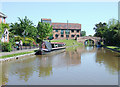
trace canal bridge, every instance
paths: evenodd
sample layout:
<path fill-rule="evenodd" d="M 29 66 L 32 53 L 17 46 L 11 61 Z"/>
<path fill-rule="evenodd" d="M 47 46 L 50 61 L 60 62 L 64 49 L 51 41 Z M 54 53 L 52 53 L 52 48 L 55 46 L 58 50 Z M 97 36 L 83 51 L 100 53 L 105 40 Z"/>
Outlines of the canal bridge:
<path fill-rule="evenodd" d="M 77 40 L 79 42 L 85 44 L 86 41 L 89 40 L 93 41 L 94 44 L 96 44 L 102 39 L 99 37 L 95 37 L 89 36 L 86 36 L 82 37 L 78 37 Z"/>

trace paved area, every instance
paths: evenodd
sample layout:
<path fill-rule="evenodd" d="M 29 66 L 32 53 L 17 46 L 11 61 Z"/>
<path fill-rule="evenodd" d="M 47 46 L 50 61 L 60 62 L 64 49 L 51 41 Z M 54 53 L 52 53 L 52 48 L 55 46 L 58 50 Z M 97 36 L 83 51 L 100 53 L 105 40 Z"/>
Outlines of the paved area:
<path fill-rule="evenodd" d="M 8 55 L 18 53 L 31 51 L 39 49 L 40 48 L 35 48 L 33 49 L 28 49 L 20 50 L 9 52 L 0 52 L 0 56 Z"/>

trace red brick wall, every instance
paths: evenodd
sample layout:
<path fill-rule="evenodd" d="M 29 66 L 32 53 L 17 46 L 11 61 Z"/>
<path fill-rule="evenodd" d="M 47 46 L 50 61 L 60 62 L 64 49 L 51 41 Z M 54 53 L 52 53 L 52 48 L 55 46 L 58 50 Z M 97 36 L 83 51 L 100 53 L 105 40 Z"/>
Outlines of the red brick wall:
<path fill-rule="evenodd" d="M 58 30 L 58 32 L 56 32 L 57 28 L 56 30 L 53 30 L 53 35 L 54 39 L 63 39 L 67 39 L 66 34 L 65 33 L 65 29 L 64 31 L 64 35 L 63 33 L 64 37 L 61 37 L 61 30 Z M 71 29 L 70 32 L 68 40 L 69 39 L 75 39 L 75 38 L 78 34 L 80 38 L 80 28 L 78 33 L 77 30 L 74 29 L 74 32 L 71 32 Z M 60 35 L 58 37 L 58 38 L 55 37 L 56 34 Z M 73 37 L 71 37 L 71 35 L 76 35 Z"/>

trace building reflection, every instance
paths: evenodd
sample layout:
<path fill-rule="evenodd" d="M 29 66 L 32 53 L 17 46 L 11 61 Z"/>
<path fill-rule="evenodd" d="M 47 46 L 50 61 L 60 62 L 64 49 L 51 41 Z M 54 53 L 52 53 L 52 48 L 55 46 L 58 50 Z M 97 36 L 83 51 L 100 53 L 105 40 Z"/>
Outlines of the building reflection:
<path fill-rule="evenodd" d="M 67 67 L 68 66 L 81 64 L 81 53 L 79 52 L 79 48 L 68 48 L 66 51 L 64 58 L 64 60 L 66 60 Z"/>
<path fill-rule="evenodd" d="M 52 75 L 56 67 L 58 70 L 59 68 L 63 69 L 65 67 L 77 66 L 81 64 L 82 63 L 81 58 L 81 56 L 82 54 L 89 55 L 85 53 L 91 53 L 96 53 L 96 63 L 98 63 L 105 66 L 110 72 L 114 74 L 114 73 L 118 72 L 119 69 L 120 71 L 120 68 L 118 68 L 118 61 L 120 61 L 118 54 L 114 53 L 111 53 L 111 51 L 101 48 L 99 49 L 98 47 L 97 49 L 93 47 L 70 47 L 72 48 L 67 48 L 65 52 L 61 52 L 56 54 L 49 53 L 51 54 L 46 55 L 42 55 L 31 57 L 30 56 L 27 58 L 22 59 L 4 63 L 1 65 L 0 66 L 2 66 L 2 74 L 0 77 L 2 76 L 2 80 L 1 84 L 3 85 L 8 84 L 9 80 L 11 80 L 11 78 L 15 80 L 16 80 L 16 77 L 19 82 L 19 80 L 23 80 L 25 82 L 30 82 L 27 80 L 30 80 L 33 76 L 37 76 L 39 79 L 48 77 Z M 15 76 L 15 78 L 12 78 L 12 76 Z M 86 56 L 88 57 L 90 56 Z"/>
<path fill-rule="evenodd" d="M 39 76 L 40 77 L 44 77 L 49 76 L 53 74 L 52 69 L 52 62 L 51 58 L 50 58 L 47 56 L 39 56 L 37 57 L 38 59 L 38 64 L 37 62 L 38 65 L 37 70 L 38 68 Z"/>
<path fill-rule="evenodd" d="M 107 69 L 113 74 L 117 73 L 118 71 L 119 69 L 120 71 L 120 68 L 118 67 L 120 60 L 117 55 L 119 54 L 115 53 L 111 53 L 111 51 L 103 48 L 101 48 L 103 49 L 99 48 L 96 55 L 96 62 L 100 64 L 104 64 Z"/>

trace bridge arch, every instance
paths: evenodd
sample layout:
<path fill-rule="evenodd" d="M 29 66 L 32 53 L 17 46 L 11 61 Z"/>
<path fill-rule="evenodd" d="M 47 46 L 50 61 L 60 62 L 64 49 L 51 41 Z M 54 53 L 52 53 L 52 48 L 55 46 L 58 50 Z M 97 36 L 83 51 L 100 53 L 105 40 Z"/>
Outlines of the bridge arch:
<path fill-rule="evenodd" d="M 94 45 L 95 43 L 96 42 L 92 39 L 87 39 L 84 41 L 84 45 Z"/>
<path fill-rule="evenodd" d="M 78 36 L 77 41 L 84 44 L 86 42 L 84 41 L 90 40 L 94 41 L 94 45 L 95 45 L 100 41 L 100 37 L 93 37 L 89 36 L 85 36 L 83 37 L 79 37 Z"/>

